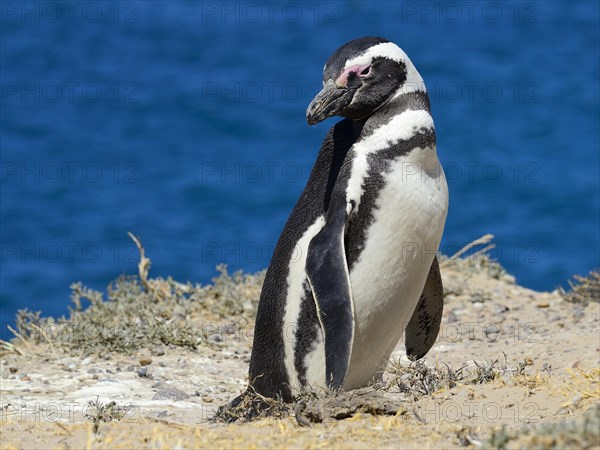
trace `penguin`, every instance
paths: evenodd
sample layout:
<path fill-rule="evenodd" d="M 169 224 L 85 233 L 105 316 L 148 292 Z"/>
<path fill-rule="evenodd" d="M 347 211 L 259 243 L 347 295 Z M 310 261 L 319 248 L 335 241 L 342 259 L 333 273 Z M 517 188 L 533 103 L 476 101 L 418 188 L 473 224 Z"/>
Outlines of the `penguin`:
<path fill-rule="evenodd" d="M 323 88 L 309 104 L 306 113 L 307 124 L 313 125 L 333 116 L 343 117 L 327 133 L 305 186 L 284 227 L 267 270 L 258 305 L 249 370 L 249 392 L 289 402 L 304 390 L 350 390 L 366 386 L 381 378 L 391 353 L 404 334 L 406 354 L 413 360 L 422 358 L 432 346 L 439 331 L 443 306 L 443 289 L 437 255 L 448 209 L 448 191 L 444 173 L 437 157 L 435 132 L 428 95 L 422 78 L 404 51 L 394 43 L 379 37 L 364 37 L 347 42 L 330 56 L 323 69 Z"/>

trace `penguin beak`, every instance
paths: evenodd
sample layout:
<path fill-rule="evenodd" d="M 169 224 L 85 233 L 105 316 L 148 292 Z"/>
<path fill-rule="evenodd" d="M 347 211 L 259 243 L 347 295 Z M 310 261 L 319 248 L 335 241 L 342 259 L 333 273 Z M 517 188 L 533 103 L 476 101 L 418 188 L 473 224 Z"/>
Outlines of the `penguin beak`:
<path fill-rule="evenodd" d="M 314 98 L 309 105 L 306 112 L 306 118 L 309 125 L 314 125 L 328 118 L 341 113 L 342 111 L 352 100 L 355 90 L 343 87 L 338 87 L 332 79 L 326 82 L 323 88 Z"/>

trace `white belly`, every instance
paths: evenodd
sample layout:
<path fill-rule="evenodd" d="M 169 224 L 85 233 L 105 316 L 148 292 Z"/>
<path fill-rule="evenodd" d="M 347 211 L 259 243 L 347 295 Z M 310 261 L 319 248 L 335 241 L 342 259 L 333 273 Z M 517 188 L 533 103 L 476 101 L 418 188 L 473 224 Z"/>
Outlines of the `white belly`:
<path fill-rule="evenodd" d="M 434 257 L 439 247 L 447 212 L 448 197 L 446 181 L 434 149 L 415 149 L 410 154 L 395 161 L 390 172 L 386 174 L 385 185 L 379 193 L 372 223 L 366 234 L 365 248 L 351 270 L 350 276 L 355 316 L 355 332 L 350 365 L 343 389 L 354 389 L 369 383 L 384 367 L 391 352 L 401 337 L 419 299 Z"/>

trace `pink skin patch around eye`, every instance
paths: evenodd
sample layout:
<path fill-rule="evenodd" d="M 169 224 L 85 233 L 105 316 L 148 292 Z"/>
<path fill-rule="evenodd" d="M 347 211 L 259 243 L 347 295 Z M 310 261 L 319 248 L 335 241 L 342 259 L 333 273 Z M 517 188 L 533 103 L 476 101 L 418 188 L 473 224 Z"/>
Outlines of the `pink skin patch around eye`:
<path fill-rule="evenodd" d="M 343 71 L 341 75 L 335 80 L 335 84 L 339 87 L 347 87 L 348 77 L 351 72 L 355 72 L 359 77 L 361 72 L 370 66 L 370 63 L 365 65 L 357 65 L 349 67 Z"/>

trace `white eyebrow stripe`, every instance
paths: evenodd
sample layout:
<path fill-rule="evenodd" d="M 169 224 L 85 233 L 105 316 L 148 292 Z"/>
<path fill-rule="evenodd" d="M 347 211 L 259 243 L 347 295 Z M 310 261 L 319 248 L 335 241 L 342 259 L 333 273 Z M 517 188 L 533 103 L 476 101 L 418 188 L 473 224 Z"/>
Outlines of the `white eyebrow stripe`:
<path fill-rule="evenodd" d="M 424 82 L 422 78 L 414 66 L 409 58 L 403 50 L 395 44 L 391 42 L 386 42 L 375 45 L 371 47 L 365 52 L 357 57 L 346 60 L 344 70 L 352 66 L 370 64 L 373 58 L 378 57 L 382 57 L 390 59 L 394 61 L 404 63 L 407 71 L 407 78 L 403 86 L 396 94 L 394 98 L 401 94 L 418 91 L 427 92 Z"/>
<path fill-rule="evenodd" d="M 358 56 L 347 60 L 344 67 L 348 67 L 352 65 L 360 65 L 369 64 L 374 57 L 384 57 L 399 62 L 404 61 L 408 59 L 407 55 L 396 44 L 389 42 L 374 45 L 365 52 Z"/>

